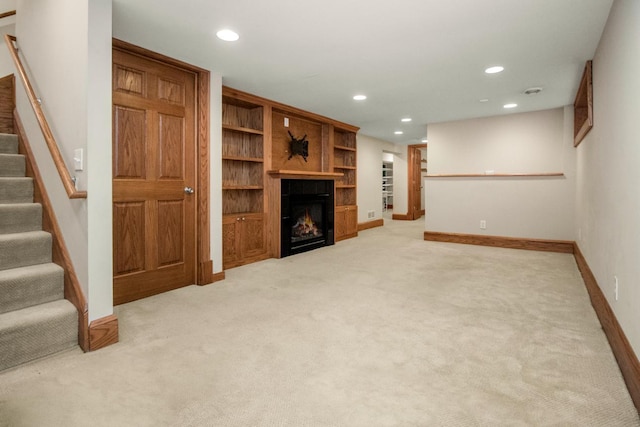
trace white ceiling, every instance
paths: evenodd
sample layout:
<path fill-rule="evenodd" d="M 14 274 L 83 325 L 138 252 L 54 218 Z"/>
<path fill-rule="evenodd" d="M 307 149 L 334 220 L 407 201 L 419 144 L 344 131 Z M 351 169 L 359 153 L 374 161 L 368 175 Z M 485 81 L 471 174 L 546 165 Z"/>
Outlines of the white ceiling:
<path fill-rule="evenodd" d="M 613 0 L 287 0 L 113 0 L 113 26 L 114 36 L 209 69 L 223 76 L 223 84 L 362 127 L 360 133 L 396 143 L 415 143 L 427 134 L 427 123 L 546 109 L 572 104 L 585 61 L 592 58 Z M 240 34 L 240 40 L 232 43 L 218 40 L 214 34 L 221 28 L 231 28 Z M 486 75 L 483 70 L 494 64 L 504 65 L 505 71 L 497 75 Z M 522 91 L 535 85 L 545 88 L 539 95 L 524 95 Z M 366 94 L 369 98 L 361 103 L 351 100 L 356 93 Z M 501 105 L 514 101 L 520 106 L 507 112 Z M 408 124 L 399 122 L 406 115 L 414 120 Z M 395 130 L 404 130 L 403 136 L 394 135 Z"/>

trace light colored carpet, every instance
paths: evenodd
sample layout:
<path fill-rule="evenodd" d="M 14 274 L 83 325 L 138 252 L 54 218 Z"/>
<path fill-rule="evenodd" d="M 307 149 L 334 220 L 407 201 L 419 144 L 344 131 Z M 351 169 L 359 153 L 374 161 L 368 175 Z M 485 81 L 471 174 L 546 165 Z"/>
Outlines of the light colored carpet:
<path fill-rule="evenodd" d="M 327 248 L 278 260 L 273 259 L 227 271 L 227 280 L 205 287 L 193 286 L 117 307 L 120 328 L 120 343 L 87 355 L 74 349 L 0 374 L 0 426 L 517 426 L 636 426 L 640 423 L 604 335 L 595 316 L 574 261 L 570 255 L 426 242 L 422 240 L 423 221 L 387 223 L 384 227 L 361 232 L 360 237 Z"/>

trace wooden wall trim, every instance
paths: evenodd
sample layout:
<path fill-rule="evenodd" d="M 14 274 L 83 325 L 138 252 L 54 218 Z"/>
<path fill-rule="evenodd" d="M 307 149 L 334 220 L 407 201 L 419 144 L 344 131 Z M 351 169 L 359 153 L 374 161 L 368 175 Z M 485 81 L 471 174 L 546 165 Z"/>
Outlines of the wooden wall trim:
<path fill-rule="evenodd" d="M 34 202 L 41 203 L 43 210 L 43 216 L 42 229 L 52 234 L 52 261 L 64 268 L 64 297 L 74 305 L 78 312 L 78 343 L 84 351 L 89 351 L 88 314 L 87 302 L 74 268 L 52 206 L 44 185 L 42 176 L 38 168 L 21 120 L 16 110 L 14 110 L 14 127 L 19 137 L 19 152 L 26 157 L 26 175 L 33 178 L 34 184 Z"/>
<path fill-rule="evenodd" d="M 118 320 L 115 314 L 113 314 L 108 316 L 92 321 L 89 326 L 90 345 L 89 350 L 94 351 L 118 342 L 119 338 L 119 333 Z"/>
<path fill-rule="evenodd" d="M 378 219 L 376 220 L 370 221 L 363 223 L 359 223 L 358 226 L 358 231 L 361 231 L 373 228 L 379 227 L 384 225 L 384 220 L 382 219 Z"/>
<path fill-rule="evenodd" d="M 16 15 L 16 10 L 11 10 L 13 11 L 9 11 L 1 13 L 0 14 L 0 19 L 2 19 L 11 16 Z"/>
<path fill-rule="evenodd" d="M 436 232 L 424 231 L 424 240 L 431 241 L 445 242 L 497 247 L 553 252 L 566 253 L 573 253 L 575 244 L 571 241 L 534 239 L 493 236 Z"/>
<path fill-rule="evenodd" d="M 197 230 L 196 234 L 197 244 L 197 270 L 196 279 L 198 286 L 214 282 L 213 264 L 210 254 L 210 187 L 209 183 L 210 169 L 210 72 L 206 70 L 179 60 L 174 59 L 118 39 L 113 38 L 112 43 L 114 47 L 139 56 L 183 69 L 194 73 L 196 78 L 197 110 L 197 122 L 196 126 L 197 132 L 197 186 L 197 215 L 196 224 Z"/>
<path fill-rule="evenodd" d="M 225 279 L 225 273 L 223 270 L 222 272 L 216 273 L 211 273 L 208 279 L 208 281 L 205 281 L 197 283 L 198 286 L 202 286 L 214 283 Z"/>
<path fill-rule="evenodd" d="M 87 197 L 87 191 L 78 191 L 64 160 L 40 104 L 22 63 L 18 55 L 17 49 L 14 44 L 16 38 L 5 33 L 4 38 L 19 75 L 24 85 L 26 93 L 31 105 L 47 146 L 67 195 L 70 199 Z"/>
<path fill-rule="evenodd" d="M 392 214 L 392 219 L 395 220 L 408 220 L 412 221 L 413 219 L 411 215 L 407 214 L 394 214 L 396 213 Z"/>
<path fill-rule="evenodd" d="M 551 172 L 549 173 L 505 173 L 483 174 L 427 174 L 424 178 L 506 178 L 513 177 L 518 178 L 522 178 L 551 177 L 565 177 L 564 173 L 560 172 Z"/>
<path fill-rule="evenodd" d="M 592 305 L 595 311 L 615 357 L 633 402 L 637 410 L 640 411 L 640 364 L 636 355 L 626 337 L 598 283 L 580 249 L 578 245 L 574 242 L 574 255 L 579 269 L 581 273 L 591 300 Z"/>

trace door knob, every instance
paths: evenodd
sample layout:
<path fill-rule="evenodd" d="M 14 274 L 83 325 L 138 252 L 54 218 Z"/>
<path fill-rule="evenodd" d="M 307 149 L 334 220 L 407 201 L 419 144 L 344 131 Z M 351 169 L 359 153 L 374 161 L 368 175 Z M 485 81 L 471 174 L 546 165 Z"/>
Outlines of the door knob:
<path fill-rule="evenodd" d="M 194 189 L 191 187 L 185 187 L 184 190 L 185 193 L 188 194 L 192 194 L 194 193 Z"/>

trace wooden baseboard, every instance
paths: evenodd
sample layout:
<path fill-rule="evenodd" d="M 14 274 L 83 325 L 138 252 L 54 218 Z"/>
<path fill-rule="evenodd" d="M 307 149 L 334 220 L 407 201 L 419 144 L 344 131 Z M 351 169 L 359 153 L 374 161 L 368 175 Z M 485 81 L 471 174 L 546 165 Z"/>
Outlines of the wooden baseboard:
<path fill-rule="evenodd" d="M 392 219 L 395 220 L 413 220 L 413 218 L 408 214 L 392 214 Z"/>
<path fill-rule="evenodd" d="M 376 220 L 370 221 L 363 223 L 359 223 L 358 226 L 358 231 L 361 231 L 373 228 L 380 227 L 384 225 L 384 220 L 382 219 L 378 219 Z"/>
<path fill-rule="evenodd" d="M 202 286 L 214 283 L 225 279 L 225 273 L 223 270 L 222 272 L 216 273 L 212 273 L 209 277 L 209 281 L 205 283 L 198 283 L 199 286 Z"/>
<path fill-rule="evenodd" d="M 573 253 L 574 249 L 574 242 L 570 241 L 533 239 L 478 235 L 434 232 L 424 231 L 424 240 L 432 241 L 456 243 L 508 248 L 553 252 L 568 253 Z"/>
<path fill-rule="evenodd" d="M 118 320 L 116 315 L 114 314 L 92 321 L 89 326 L 89 351 L 94 351 L 118 342 L 119 337 Z"/>
<path fill-rule="evenodd" d="M 212 260 L 205 262 L 200 262 L 198 266 L 198 274 L 197 285 L 204 285 L 212 283 L 213 269 L 213 264 Z"/>
<path fill-rule="evenodd" d="M 637 410 L 640 411 L 640 364 L 636 355 L 620 326 L 612 310 L 577 244 L 574 243 L 574 255 L 579 269 L 581 273 L 591 300 L 592 305 L 598 317 L 619 367 L 633 402 Z"/>

